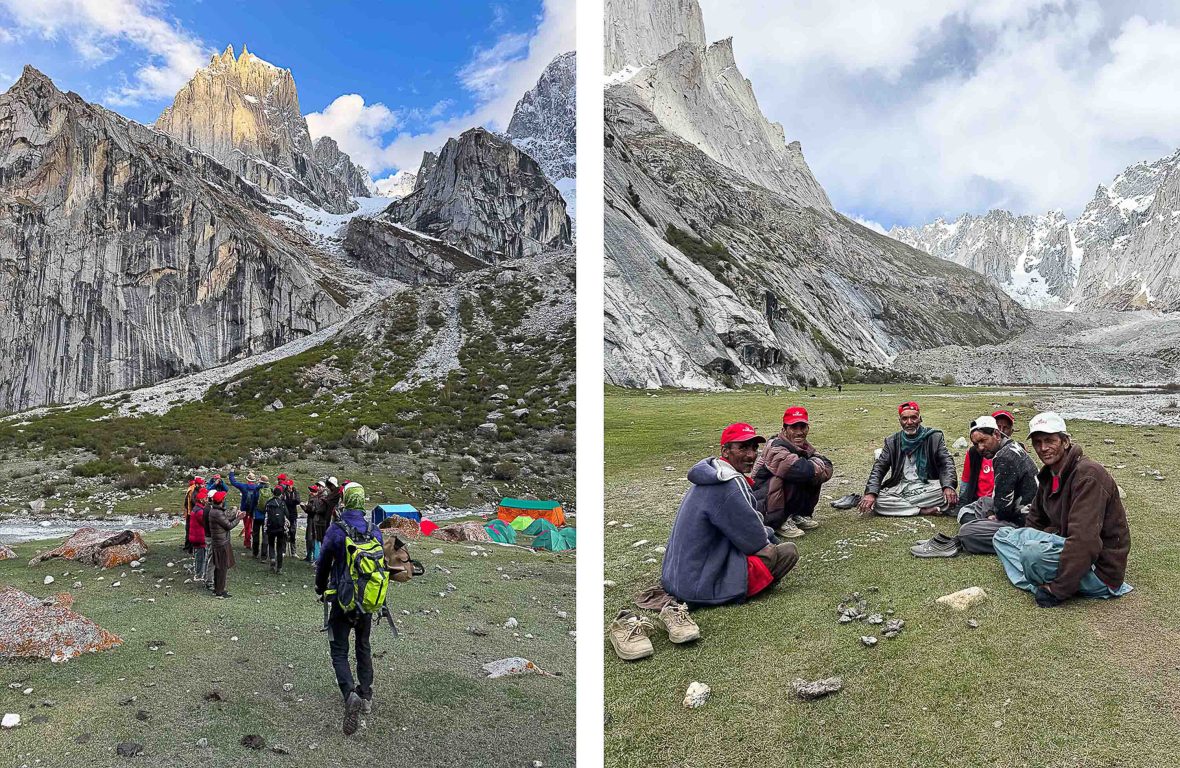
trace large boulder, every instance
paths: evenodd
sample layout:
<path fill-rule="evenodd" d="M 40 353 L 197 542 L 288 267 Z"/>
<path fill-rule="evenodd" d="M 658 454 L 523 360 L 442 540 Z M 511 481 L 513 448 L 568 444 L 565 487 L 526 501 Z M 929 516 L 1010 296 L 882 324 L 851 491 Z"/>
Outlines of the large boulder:
<path fill-rule="evenodd" d="M 49 559 L 60 557 L 107 568 L 116 567 L 140 559 L 147 554 L 148 548 L 139 532 L 130 530 L 116 531 L 107 531 L 86 527 L 78 530 L 58 547 L 38 555 L 29 561 L 30 566 Z"/>
<path fill-rule="evenodd" d="M 68 600 L 54 598 L 43 600 L 12 587 L 0 585 L 0 659 L 31 658 L 48 659 L 55 662 L 66 661 L 85 652 L 95 652 L 116 647 L 122 643 L 121 638 L 103 629 L 92 621 L 70 609 Z"/>

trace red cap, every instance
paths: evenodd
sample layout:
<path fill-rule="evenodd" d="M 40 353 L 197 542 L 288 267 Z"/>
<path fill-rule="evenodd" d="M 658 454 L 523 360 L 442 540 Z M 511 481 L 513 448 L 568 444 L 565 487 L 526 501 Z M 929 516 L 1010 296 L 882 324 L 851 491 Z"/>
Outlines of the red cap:
<path fill-rule="evenodd" d="M 785 412 L 783 416 L 783 425 L 790 425 L 798 423 L 808 423 L 808 414 L 806 409 L 802 407 L 790 407 Z"/>
<path fill-rule="evenodd" d="M 743 442 L 754 440 L 765 442 L 765 438 L 759 436 L 752 426 L 746 423 L 735 423 L 726 427 L 723 431 L 720 442 L 723 446 L 728 443 L 735 442 Z"/>
<path fill-rule="evenodd" d="M 281 473 L 276 477 L 280 480 L 284 480 L 288 477 L 285 473 Z"/>
<path fill-rule="evenodd" d="M 1015 424 L 1015 420 L 1013 415 L 1009 411 L 1003 410 L 997 410 L 990 415 L 994 418 L 997 418 L 1002 416 L 1007 418 Z"/>
<path fill-rule="evenodd" d="M 204 487 L 200 487 L 196 493 L 196 499 L 204 501 L 208 496 L 208 490 Z"/>
<path fill-rule="evenodd" d="M 903 411 L 908 410 L 912 410 L 920 412 L 920 406 L 915 402 L 911 401 L 902 404 L 898 406 L 898 414 L 900 415 Z"/>
<path fill-rule="evenodd" d="M 214 503 L 221 503 L 225 499 L 226 495 L 226 491 L 219 490 L 213 493 L 212 498 Z"/>
<path fill-rule="evenodd" d="M 192 482 L 196 484 L 202 484 L 205 482 L 203 478 L 199 476 L 197 476 L 193 478 Z"/>

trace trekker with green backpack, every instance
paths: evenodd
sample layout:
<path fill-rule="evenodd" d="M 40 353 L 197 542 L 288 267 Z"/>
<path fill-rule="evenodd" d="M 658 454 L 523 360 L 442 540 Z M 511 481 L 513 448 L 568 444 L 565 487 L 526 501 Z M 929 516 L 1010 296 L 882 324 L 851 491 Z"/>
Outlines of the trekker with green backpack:
<path fill-rule="evenodd" d="M 330 653 L 338 685 L 344 700 L 343 733 L 349 736 L 357 730 L 360 714 L 371 712 L 373 672 L 370 636 L 373 621 L 384 609 L 389 576 L 385 566 L 381 532 L 366 520 L 364 488 L 358 483 L 348 483 L 343 490 L 344 507 L 338 519 L 328 527 L 317 562 L 315 590 L 320 599 L 332 601 L 328 620 Z M 356 685 L 349 663 L 349 634 L 355 631 L 356 669 Z"/>

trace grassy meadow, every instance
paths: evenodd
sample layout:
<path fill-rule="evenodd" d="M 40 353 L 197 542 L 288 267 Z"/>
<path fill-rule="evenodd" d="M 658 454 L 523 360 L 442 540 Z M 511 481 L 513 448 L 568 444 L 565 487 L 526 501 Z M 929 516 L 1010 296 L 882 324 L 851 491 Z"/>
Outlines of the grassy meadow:
<path fill-rule="evenodd" d="M 1107 465 L 1124 490 L 1133 543 L 1127 579 L 1137 589 L 1118 601 L 1075 600 L 1056 610 L 1036 609 L 1031 596 L 1010 586 L 996 557 L 960 555 L 952 559 L 924 560 L 911 557 L 908 547 L 937 530 L 954 534 L 953 518 L 860 518 L 855 511 L 833 511 L 827 501 L 862 489 L 876 448 L 897 426 L 896 405 L 912 398 L 922 404 L 925 425 L 945 430 L 949 447 L 972 418 L 1000 406 L 1016 410 L 1018 435 L 1047 393 L 1025 388 L 1020 391 L 908 385 L 856 385 L 771 396 L 758 392 L 704 393 L 608 390 L 605 414 L 606 495 L 605 578 L 618 584 L 605 590 L 604 625 L 641 589 L 658 582 L 660 554 L 694 462 L 716 453 L 720 429 L 732 421 L 750 421 L 764 436 L 775 433 L 787 405 L 804 405 L 811 415 L 811 442 L 834 461 L 836 471 L 817 512 L 821 527 L 796 540 L 802 560 L 778 587 L 745 605 L 696 611 L 702 639 L 684 646 L 671 645 L 661 630 L 654 638 L 655 656 L 625 663 L 604 643 L 607 765 L 613 768 L 704 768 L 714 766 L 965 766 L 1095 768 L 1174 766 L 1180 726 L 1180 549 L 1175 542 L 1180 430 L 1070 422 L 1071 431 L 1086 453 Z M 866 648 L 858 638 L 881 630 L 862 621 L 839 625 L 835 606 L 853 591 L 862 593 L 872 608 L 906 621 L 901 635 Z M 794 697 L 789 684 L 798 676 L 809 680 L 841 674 L 843 691 L 809 704 Z M 989 601 L 961 615 L 934 604 L 937 597 L 975 584 L 989 592 Z M 683 709 L 681 699 L 693 680 L 711 685 L 713 697 L 700 709 Z M 960 469 L 965 451 L 953 451 Z"/>
<path fill-rule="evenodd" d="M 115 754 L 117 742 L 138 742 L 145 748 L 130 764 L 179 768 L 184 766 L 467 765 L 493 766 L 574 765 L 575 655 L 575 557 L 484 544 L 485 557 L 470 546 L 423 539 L 411 546 L 413 556 L 426 566 L 426 575 L 391 587 L 388 601 L 401 633 L 395 640 L 385 624 L 373 628 L 375 706 L 355 736 L 341 734 L 341 704 L 329 658 L 327 634 L 318 631 L 322 619 L 310 564 L 288 559 L 280 577 L 235 545 L 238 566 L 229 572 L 230 600 L 213 600 L 203 588 L 187 583 L 180 528 L 146 535 L 150 551 L 143 569 L 100 569 L 58 559 L 28 567 L 28 559 L 52 543 L 16 544 L 17 559 L 0 562 L 0 582 L 42 597 L 67 589 L 76 598 L 72 608 L 123 638 L 122 647 L 56 664 L 45 661 L 0 662 L 0 711 L 21 713 L 23 724 L 0 735 L 0 766 L 126 766 L 128 759 Z M 525 675 L 488 680 L 480 666 L 513 655 L 526 657 L 555 676 Z M 267 744 L 260 752 L 240 745 L 242 737 L 259 734 Z M 503 628 L 509 616 L 520 622 L 516 629 Z M 45 575 L 54 575 L 55 584 L 43 585 Z"/>

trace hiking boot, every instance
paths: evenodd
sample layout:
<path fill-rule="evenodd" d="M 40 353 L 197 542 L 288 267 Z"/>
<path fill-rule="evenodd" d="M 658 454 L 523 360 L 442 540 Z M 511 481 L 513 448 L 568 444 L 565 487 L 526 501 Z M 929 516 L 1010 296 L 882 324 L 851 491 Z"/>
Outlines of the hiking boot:
<path fill-rule="evenodd" d="M 214 592 L 214 598 L 221 599 L 227 599 L 232 597 L 231 593 L 225 592 Z"/>
<path fill-rule="evenodd" d="M 830 503 L 831 508 L 842 510 L 850 509 L 858 506 L 862 498 L 861 494 L 848 494 Z"/>
<path fill-rule="evenodd" d="M 800 528 L 790 519 L 788 519 L 778 528 L 777 533 L 784 538 L 797 538 L 803 536 L 805 532 Z"/>
<path fill-rule="evenodd" d="M 662 609 L 658 615 L 668 634 L 669 640 L 674 643 L 683 643 L 695 640 L 700 637 L 700 630 L 689 614 L 686 603 L 673 602 Z"/>
<path fill-rule="evenodd" d="M 355 691 L 351 691 L 345 701 L 344 706 L 344 712 L 342 730 L 345 735 L 351 735 L 355 733 L 359 725 L 359 718 L 363 703 L 361 697 L 357 695 Z"/>
<path fill-rule="evenodd" d="M 652 655 L 654 651 L 649 636 L 656 628 L 651 619 L 628 609 L 621 609 L 609 627 L 610 640 L 618 657 L 623 660 L 635 660 Z"/>
<path fill-rule="evenodd" d="M 792 515 L 789 519 L 795 526 L 802 530 L 812 530 L 819 527 L 820 523 L 811 517 L 799 515 Z"/>

